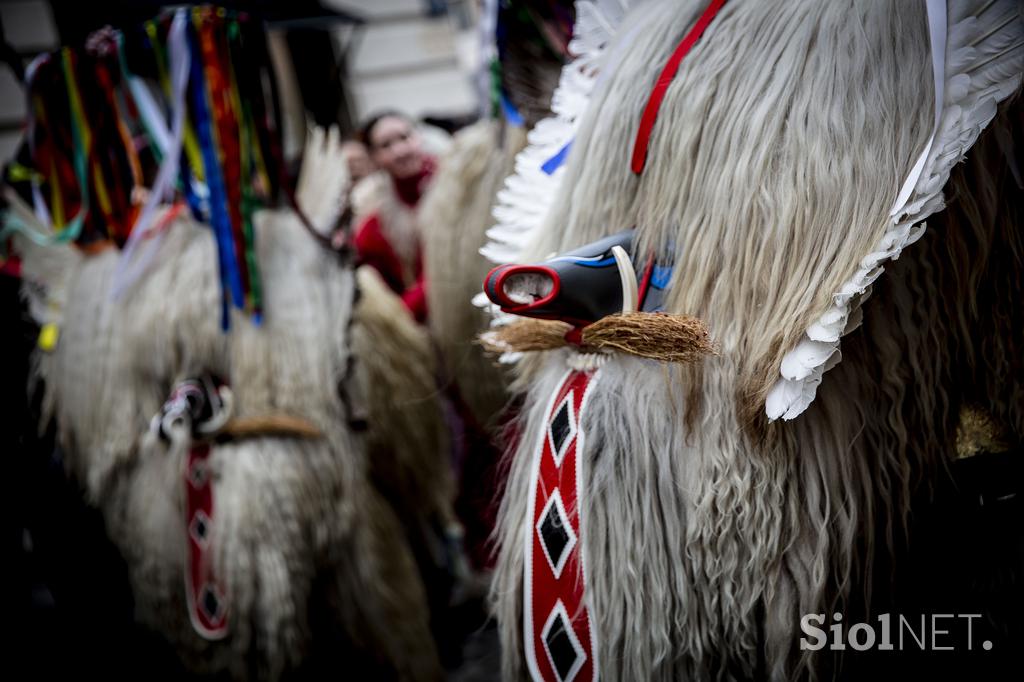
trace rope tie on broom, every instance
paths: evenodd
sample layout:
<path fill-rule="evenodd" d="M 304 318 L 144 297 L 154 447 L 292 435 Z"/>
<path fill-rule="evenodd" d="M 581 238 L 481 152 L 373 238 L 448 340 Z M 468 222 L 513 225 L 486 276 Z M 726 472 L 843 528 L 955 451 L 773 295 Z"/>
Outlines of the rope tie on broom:
<path fill-rule="evenodd" d="M 578 328 L 561 321 L 526 318 L 480 334 L 479 341 L 486 350 L 496 353 L 530 352 L 572 347 L 583 353 L 597 353 L 620 352 L 638 357 L 666 362 L 691 363 L 717 353 L 705 323 L 696 317 L 655 312 L 626 312 L 607 316 L 591 324 Z"/>

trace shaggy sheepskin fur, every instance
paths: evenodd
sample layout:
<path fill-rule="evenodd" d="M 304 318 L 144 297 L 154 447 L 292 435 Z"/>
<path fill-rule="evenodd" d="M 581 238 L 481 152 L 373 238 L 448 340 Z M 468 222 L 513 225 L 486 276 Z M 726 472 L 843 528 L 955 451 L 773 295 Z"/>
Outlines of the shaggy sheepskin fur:
<path fill-rule="evenodd" d="M 112 249 L 88 257 L 68 247 L 25 248 L 25 279 L 64 294 L 59 345 L 38 363 L 62 449 L 89 502 L 103 510 L 108 532 L 127 559 L 139 620 L 170 639 L 189 668 L 200 672 L 229 671 L 237 678 L 274 678 L 302 664 L 312 642 L 310 611 L 326 606 L 338 630 L 388 675 L 417 680 L 438 679 L 440 668 L 429 630 L 425 594 L 397 515 L 372 484 L 365 439 L 350 429 L 350 404 L 368 405 L 353 374 L 353 335 L 363 337 L 363 348 L 377 347 L 371 335 L 391 331 L 373 323 L 352 325 L 356 286 L 354 272 L 308 236 L 293 213 L 266 211 L 256 215 L 256 241 L 265 287 L 265 312 L 262 325 L 233 310 L 229 334 L 220 329 L 220 293 L 213 236 L 208 228 L 180 218 L 170 225 L 156 266 L 121 300 L 113 302 L 108 294 L 118 253 Z M 319 428 L 322 438 L 257 437 L 214 445 L 210 459 L 214 491 L 213 564 L 230 600 L 230 633 L 224 641 L 206 642 L 194 632 L 187 616 L 184 582 L 185 537 L 182 457 L 147 431 L 174 383 L 206 371 L 215 373 L 231 383 L 237 417 L 278 413 L 302 417 Z M 415 439 L 394 449 L 405 458 L 394 463 L 396 477 L 408 466 L 416 487 L 432 490 L 428 513 L 440 513 L 449 490 L 437 426 L 423 432 L 403 422 L 394 437 Z M 441 458 L 441 466 L 427 465 L 425 474 L 414 468 L 416 446 L 420 461 Z M 40 291 L 30 283 L 28 294 L 40 308 Z M 389 431 L 383 420 L 374 428 Z"/>
<path fill-rule="evenodd" d="M 356 271 L 360 294 L 356 309 L 356 324 L 353 330 L 352 347 L 359 360 L 355 367 L 357 379 L 362 385 L 360 392 L 366 396 L 368 414 L 375 417 L 368 422 L 371 475 L 377 484 L 401 511 L 403 518 L 422 517 L 443 530 L 455 523 L 452 507 L 455 492 L 447 427 L 437 393 L 435 359 L 426 330 L 415 322 L 402 302 L 387 286 L 373 267 L 363 266 Z"/>
<path fill-rule="evenodd" d="M 1024 362 L 1021 358 L 1024 245 L 1020 200 L 1021 107 L 1009 106 L 985 133 L 946 188 L 949 207 L 879 280 L 863 309 L 863 325 L 844 340 L 843 357 L 807 412 L 793 422 L 766 423 L 762 404 L 785 353 L 886 228 L 893 198 L 932 128 L 931 66 L 924 3 L 727 3 L 688 57 L 663 101 L 642 176 L 630 172 L 629 159 L 639 119 L 655 76 L 706 3 L 667 1 L 641 4 L 621 33 L 640 35 L 599 87 L 575 141 L 560 196 L 526 263 L 635 225 L 639 254 L 655 252 L 675 262 L 667 310 L 704 319 L 721 352 L 694 366 L 673 366 L 621 356 L 607 361 L 584 418 L 582 551 L 588 577 L 586 600 L 597 635 L 600 675 L 607 680 L 782 679 L 813 676 L 823 662 L 797 652 L 800 616 L 868 597 L 873 559 L 901 541 L 912 493 L 952 456 L 960 405 L 979 404 L 1019 440 L 1024 434 Z M 566 366 L 566 351 L 551 351 L 534 363 L 500 519 L 500 556 L 492 597 L 501 626 L 506 680 L 526 676 L 522 646 L 523 555 L 532 450 L 545 421 L 544 408 Z"/>
<path fill-rule="evenodd" d="M 483 121 L 463 130 L 456 136 L 452 150 L 442 161 L 432 184 L 418 210 L 428 285 L 429 330 L 443 361 L 446 380 L 455 382 L 467 406 L 480 424 L 490 424 L 508 399 L 509 374 L 476 344 L 476 336 L 488 326 L 489 316 L 481 310 L 466 304 L 481 288 L 483 280 L 491 266 L 478 252 L 486 240 L 485 232 L 494 224 L 491 212 L 495 195 L 513 168 L 515 156 L 525 144 L 525 131 L 520 128 L 504 128 L 498 121 Z"/>

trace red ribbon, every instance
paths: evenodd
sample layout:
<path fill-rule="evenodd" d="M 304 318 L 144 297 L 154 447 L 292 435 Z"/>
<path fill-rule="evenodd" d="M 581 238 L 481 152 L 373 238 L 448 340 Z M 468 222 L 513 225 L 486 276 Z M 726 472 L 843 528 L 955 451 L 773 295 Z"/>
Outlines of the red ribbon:
<path fill-rule="evenodd" d="M 241 177 L 238 116 L 241 112 L 234 111 L 230 95 L 230 64 L 228 60 L 226 26 L 223 19 L 210 10 L 203 12 L 197 28 L 207 81 L 212 123 L 216 133 L 215 139 L 219 146 L 219 159 L 221 164 L 236 258 L 244 292 L 250 292 L 250 275 L 245 255 L 245 237 L 243 233 L 241 210 Z M 235 301 L 236 306 L 243 306 L 246 301 Z"/>
<path fill-rule="evenodd" d="M 647 155 L 650 137 L 654 125 L 666 90 L 674 78 L 683 59 L 699 39 L 704 31 L 722 6 L 726 0 L 712 0 L 696 23 L 681 41 L 664 67 L 651 93 L 642 117 L 633 150 L 631 165 L 633 172 L 638 175 L 643 171 Z"/>

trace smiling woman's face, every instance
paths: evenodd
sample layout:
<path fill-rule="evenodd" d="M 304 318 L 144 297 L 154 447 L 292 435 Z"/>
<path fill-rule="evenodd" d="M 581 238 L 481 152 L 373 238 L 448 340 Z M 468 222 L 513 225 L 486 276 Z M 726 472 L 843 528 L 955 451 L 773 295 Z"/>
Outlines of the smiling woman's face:
<path fill-rule="evenodd" d="M 396 179 L 404 179 L 415 175 L 421 171 L 424 159 L 419 137 L 409 121 L 397 116 L 385 116 L 373 126 L 369 138 L 371 156 L 376 164 Z"/>

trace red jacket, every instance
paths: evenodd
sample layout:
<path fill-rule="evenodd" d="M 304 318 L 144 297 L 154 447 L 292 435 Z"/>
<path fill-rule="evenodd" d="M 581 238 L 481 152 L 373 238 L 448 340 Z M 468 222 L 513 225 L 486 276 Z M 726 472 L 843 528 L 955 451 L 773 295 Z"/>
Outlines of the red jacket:
<path fill-rule="evenodd" d="M 414 282 L 406 287 L 401 262 L 391 245 L 383 233 L 378 214 L 374 212 L 366 218 L 356 231 L 355 245 L 360 262 L 374 267 L 393 291 L 400 296 L 416 320 L 422 324 L 426 319 L 427 307 L 421 255 L 418 248 L 415 265 Z"/>
<path fill-rule="evenodd" d="M 365 218 L 356 230 L 354 241 L 359 261 L 375 268 L 393 291 L 400 296 L 416 320 L 421 323 L 425 322 L 427 315 L 426 286 L 422 264 L 421 248 L 417 245 L 412 284 L 407 284 L 401 261 L 383 231 L 379 213 L 375 212 Z M 436 161 L 427 155 L 424 160 L 423 169 L 416 176 L 393 182 L 392 186 L 399 200 L 410 208 L 415 208 L 430 182 L 436 167 Z"/>

